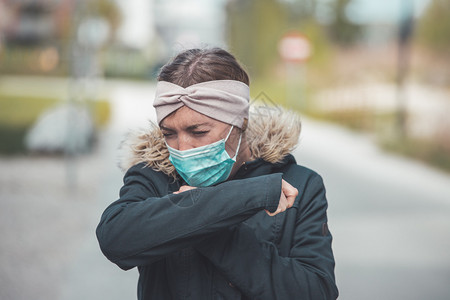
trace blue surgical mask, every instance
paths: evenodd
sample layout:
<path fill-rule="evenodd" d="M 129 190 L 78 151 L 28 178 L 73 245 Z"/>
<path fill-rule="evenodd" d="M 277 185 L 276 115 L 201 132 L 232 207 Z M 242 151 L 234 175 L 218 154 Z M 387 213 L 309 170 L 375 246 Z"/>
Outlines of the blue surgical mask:
<path fill-rule="evenodd" d="M 232 159 L 225 149 L 225 144 L 229 137 L 234 126 L 232 126 L 226 138 L 207 145 L 182 151 L 172 148 L 166 144 L 170 154 L 169 159 L 181 177 L 185 180 L 188 185 L 196 187 L 206 187 L 225 181 L 228 177 L 236 160 L 240 145 L 242 136 L 240 136 L 236 153 Z"/>

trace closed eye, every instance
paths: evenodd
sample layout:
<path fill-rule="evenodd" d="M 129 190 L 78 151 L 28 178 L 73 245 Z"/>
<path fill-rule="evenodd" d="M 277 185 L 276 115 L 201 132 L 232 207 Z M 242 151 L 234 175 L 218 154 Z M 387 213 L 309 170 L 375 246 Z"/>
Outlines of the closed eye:
<path fill-rule="evenodd" d="M 208 131 L 192 131 L 193 134 L 197 136 L 201 136 L 206 134 L 210 132 Z"/>
<path fill-rule="evenodd" d="M 171 137 L 175 134 L 173 133 L 167 132 L 163 132 L 163 136 L 166 137 Z"/>

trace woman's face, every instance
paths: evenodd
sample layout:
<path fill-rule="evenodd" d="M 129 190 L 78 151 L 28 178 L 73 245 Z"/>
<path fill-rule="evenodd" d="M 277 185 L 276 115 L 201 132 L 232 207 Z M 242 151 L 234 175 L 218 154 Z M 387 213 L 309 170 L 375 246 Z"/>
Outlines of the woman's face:
<path fill-rule="evenodd" d="M 165 118 L 161 122 L 160 127 L 166 142 L 169 146 L 178 150 L 186 150 L 210 144 L 226 138 L 231 128 L 231 125 L 211 118 L 193 110 L 185 106 L 183 106 Z M 234 127 L 226 143 L 226 150 L 232 158 L 235 154 L 236 149 L 239 140 L 240 130 L 239 128 Z"/>

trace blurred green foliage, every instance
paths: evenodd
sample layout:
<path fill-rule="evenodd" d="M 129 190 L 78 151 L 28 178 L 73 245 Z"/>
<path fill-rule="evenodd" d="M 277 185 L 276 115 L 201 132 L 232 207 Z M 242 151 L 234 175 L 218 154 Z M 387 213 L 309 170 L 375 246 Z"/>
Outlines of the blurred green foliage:
<path fill-rule="evenodd" d="M 108 22 L 113 34 L 117 30 L 122 20 L 122 16 L 120 11 L 115 1 L 111 0 L 87 0 L 86 3 L 86 15 L 99 16 L 106 19 Z"/>
<path fill-rule="evenodd" d="M 74 56 L 72 52 L 77 42 L 77 32 L 79 24 L 89 18 L 102 18 L 109 24 L 109 35 L 102 47 L 106 48 L 112 44 L 115 33 L 122 20 L 122 13 L 114 0 L 83 0 L 70 3 L 66 1 L 49 6 L 45 1 L 36 4 L 36 7 L 43 6 L 35 11 L 45 12 L 47 19 L 56 27 L 50 32 L 51 37 L 39 40 L 35 42 L 26 44 L 21 43 L 13 39 L 5 39 L 6 42 L 0 42 L 0 74 L 23 74 L 61 76 L 66 76 L 71 75 L 72 65 Z M 20 7 L 23 6 L 24 11 L 29 1 L 22 3 L 18 3 L 16 8 L 18 16 L 16 23 L 23 19 L 25 20 L 31 16 L 21 18 L 21 12 Z M 49 49 L 56 52 L 49 57 L 48 52 Z M 40 16 L 37 12 L 36 16 L 31 15 L 32 19 Z M 50 14 L 58 17 L 50 18 Z M 49 63 L 49 59 L 56 61 Z M 75 55 L 81 55 L 80 53 L 76 53 Z M 2 33 L 0 30 L 0 37 Z"/>
<path fill-rule="evenodd" d="M 32 125 L 40 114 L 53 105 L 57 103 L 57 99 L 34 97 L 28 97 L 9 95 L 0 94 L 0 153 L 5 154 L 23 153 L 25 150 L 23 142 L 26 134 L 28 130 Z"/>
<path fill-rule="evenodd" d="M 317 0 L 295 0 L 289 1 L 267 0 L 242 0 L 240 1 L 230 1 L 227 6 L 227 38 L 230 49 L 243 63 L 247 68 L 252 78 L 257 78 L 269 76 L 273 78 L 273 73 L 275 66 L 281 62 L 278 51 L 278 44 L 284 34 L 293 31 L 300 32 L 308 38 L 313 47 L 313 54 L 309 62 L 309 68 L 324 68 L 328 63 L 332 55 L 334 46 L 348 46 L 358 41 L 361 36 L 361 25 L 354 24 L 347 18 L 346 9 L 353 0 L 338 0 L 326 2 L 333 15 L 328 24 L 320 24 L 316 19 Z"/>
<path fill-rule="evenodd" d="M 27 132 L 42 113 L 56 104 L 60 103 L 60 99 L 49 97 L 42 97 L 4 94 L 0 92 L 0 154 L 13 154 L 25 152 L 23 141 Z M 110 105 L 108 101 L 104 100 L 93 100 L 87 102 L 89 108 L 92 114 L 96 128 L 100 128 L 104 126 L 108 123 L 110 116 Z"/>
<path fill-rule="evenodd" d="M 101 63 L 103 67 L 103 72 L 105 77 L 112 78 L 118 77 L 139 80 L 147 80 L 152 77 L 150 65 L 151 65 L 150 60 L 146 57 L 142 51 L 123 47 L 110 47 L 102 52 Z"/>
<path fill-rule="evenodd" d="M 273 80 L 260 78 L 252 81 L 251 84 L 250 95 L 252 99 L 261 100 L 267 100 L 274 104 L 283 106 L 287 106 L 286 99 L 286 90 L 287 90 L 285 82 L 278 80 Z M 262 98 L 269 98 L 267 99 L 260 99 Z"/>
<path fill-rule="evenodd" d="M 406 138 L 402 140 L 395 139 L 385 140 L 387 139 L 381 141 L 381 145 L 384 149 L 404 155 L 421 161 L 445 171 L 450 172 L 450 148 L 448 144 L 450 141 L 438 139 L 432 140 L 423 140 Z"/>
<path fill-rule="evenodd" d="M 34 75 L 41 75 L 62 76 L 68 74 L 68 65 L 65 57 L 58 57 L 59 62 L 54 69 L 43 71 L 41 64 L 42 55 L 44 51 L 48 49 L 52 45 L 40 45 L 31 47 L 27 47 L 15 45 L 5 45 L 0 52 L 0 74 Z M 58 49 L 58 53 L 65 53 L 66 50 L 63 50 L 60 45 L 56 45 L 54 49 Z"/>
<path fill-rule="evenodd" d="M 232 53 L 238 57 L 246 67 L 251 77 L 260 77 L 266 75 L 277 61 L 278 54 L 277 50 L 278 42 L 282 35 L 287 30 L 287 11 L 280 1 L 274 0 L 245 0 L 229 2 L 227 8 L 228 25 L 227 32 L 228 44 Z"/>
<path fill-rule="evenodd" d="M 311 110 L 307 112 L 309 116 L 319 120 L 329 121 L 344 125 L 349 128 L 353 130 L 357 130 L 372 131 L 376 130 L 377 117 L 374 112 L 368 109 L 353 109 L 333 111 L 323 111 L 315 109 L 311 109 Z"/>
<path fill-rule="evenodd" d="M 438 54 L 443 54 L 450 57 L 450 0 L 432 0 L 423 16 L 419 21 L 419 25 L 417 34 L 420 43 L 428 48 Z"/>
<path fill-rule="evenodd" d="M 394 112 L 376 113 L 372 110 L 366 109 L 353 109 L 334 111 L 320 111 L 315 109 L 307 111 L 307 114 L 316 119 L 339 124 L 356 131 L 361 131 L 369 133 L 373 135 L 377 143 L 385 150 L 407 156 L 418 160 L 445 171 L 450 171 L 450 137 L 446 133 L 441 136 L 436 136 L 422 139 L 405 136 L 401 136 L 394 130 L 397 117 Z"/>
<path fill-rule="evenodd" d="M 334 0 L 328 4 L 332 6 L 331 9 L 334 13 L 334 16 L 331 22 L 326 26 L 331 40 L 340 46 L 351 46 L 357 42 L 361 38 L 362 34 L 362 26 L 354 23 L 349 20 L 347 12 L 348 8 L 352 1 L 353 0 Z"/>
<path fill-rule="evenodd" d="M 0 124 L 5 125 L 23 127 L 21 126 L 27 127 L 32 125 L 40 114 L 53 105 L 58 103 L 58 99 L 51 98 L 23 96 L 0 94 Z"/>
<path fill-rule="evenodd" d="M 105 99 L 96 99 L 98 100 L 94 100 L 87 102 L 89 103 L 90 111 L 92 112 L 94 123 L 97 129 L 105 127 L 108 123 L 110 119 L 111 115 L 111 107 L 109 102 Z"/>

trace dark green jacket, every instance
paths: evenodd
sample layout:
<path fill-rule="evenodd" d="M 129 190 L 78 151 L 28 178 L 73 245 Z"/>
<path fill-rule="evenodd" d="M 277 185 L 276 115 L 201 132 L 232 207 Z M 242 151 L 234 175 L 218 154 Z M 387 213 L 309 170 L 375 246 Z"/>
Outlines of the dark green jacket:
<path fill-rule="evenodd" d="M 125 270 L 135 267 L 139 268 L 138 299 L 283 299 L 336 299 L 338 294 L 334 276 L 334 261 L 331 246 L 332 238 L 327 225 L 327 203 L 324 186 L 320 176 L 307 168 L 297 165 L 293 156 L 287 155 L 278 163 L 269 163 L 260 158 L 243 165 L 233 179 L 212 187 L 200 188 L 177 194 L 172 194 L 179 189 L 181 182 L 160 171 L 156 171 L 142 163 L 133 166 L 126 173 L 119 199 L 106 209 L 97 228 L 97 236 L 102 250 L 106 257 Z M 298 189 L 299 194 L 293 207 L 273 217 L 268 216 L 264 210 L 274 211 L 277 207 L 281 192 L 281 177 Z"/>

